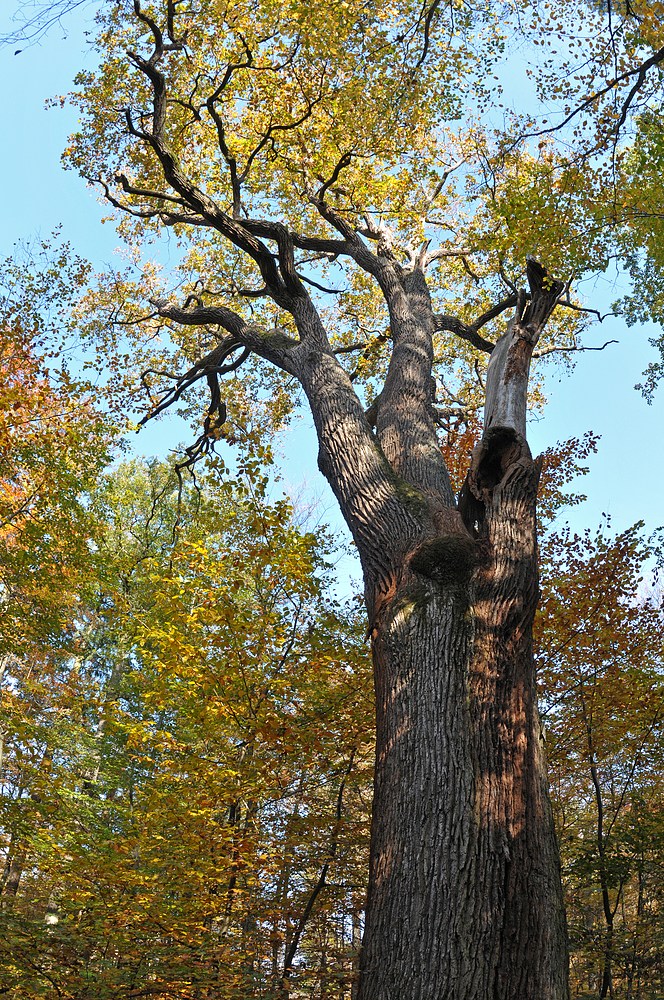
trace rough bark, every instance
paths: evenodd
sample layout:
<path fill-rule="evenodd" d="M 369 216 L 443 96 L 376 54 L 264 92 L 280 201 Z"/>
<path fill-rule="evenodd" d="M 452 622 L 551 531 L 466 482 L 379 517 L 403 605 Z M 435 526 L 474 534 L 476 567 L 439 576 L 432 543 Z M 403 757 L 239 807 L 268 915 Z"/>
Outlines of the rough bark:
<path fill-rule="evenodd" d="M 532 627 L 538 596 L 535 504 L 540 464 L 533 461 L 525 441 L 515 438 L 508 447 L 509 461 L 504 461 L 506 435 L 498 440 L 505 468 L 499 481 L 484 480 L 482 466 L 470 473 L 485 508 L 476 530 L 486 554 L 475 580 L 475 642 L 469 678 L 469 688 L 476 774 L 476 813 L 481 831 L 478 853 L 478 892 L 484 884 L 484 919 L 489 930 L 485 953 L 491 953 L 491 997 L 562 998 L 567 996 L 567 945 L 557 846 L 549 801 L 542 734 L 536 704 L 536 681 L 532 645 Z M 491 455 L 491 446 L 481 453 Z"/>
<path fill-rule="evenodd" d="M 557 855 L 536 704 L 531 630 L 538 595 L 535 514 L 538 468 L 524 442 L 513 441 L 502 476 L 485 478 L 481 459 L 472 476 L 480 511 L 469 529 L 429 547 L 429 564 L 416 554 L 396 594 L 376 618 L 373 637 L 377 706 L 377 754 L 369 895 L 359 994 L 361 1000 L 400 998 L 472 1000 L 564 1000 L 567 996 L 566 935 Z M 485 464 L 493 449 L 486 445 L 479 453 Z"/>
<path fill-rule="evenodd" d="M 412 575 L 378 617 L 373 636 L 376 694 L 377 735 L 369 896 L 361 961 L 359 996 L 362 1000 L 456 996 L 481 996 L 472 992 L 474 975 L 465 929 L 471 924 L 474 900 L 468 877 L 475 850 L 475 832 L 472 821 L 473 795 L 473 765 L 465 671 L 472 648 L 472 624 L 465 586 L 461 583 L 442 584 Z"/>
<path fill-rule="evenodd" d="M 525 397 L 531 353 L 561 288 L 557 283 L 544 284 L 545 272 L 530 264 L 531 301 L 522 296 L 515 317 L 491 361 L 484 437 L 474 459 L 457 511 L 445 507 L 446 492 L 440 491 L 433 517 L 437 532 L 412 550 L 397 576 L 396 591 L 374 616 L 373 645 L 377 710 L 377 747 L 370 882 L 359 991 L 359 1000 L 388 1000 L 406 997 L 421 1000 L 564 1000 L 567 996 L 567 943 L 556 840 L 550 806 L 536 698 L 532 629 L 538 594 L 535 506 L 539 471 L 525 441 Z"/>

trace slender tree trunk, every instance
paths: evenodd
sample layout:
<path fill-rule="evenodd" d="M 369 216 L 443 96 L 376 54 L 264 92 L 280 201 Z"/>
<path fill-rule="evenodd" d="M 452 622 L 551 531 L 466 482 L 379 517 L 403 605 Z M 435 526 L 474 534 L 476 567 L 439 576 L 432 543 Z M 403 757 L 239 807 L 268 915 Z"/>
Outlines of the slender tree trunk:
<path fill-rule="evenodd" d="M 13 831 L 11 838 L 8 857 L 0 884 L 0 896 L 2 900 L 3 908 L 10 907 L 17 895 L 25 864 L 27 853 L 25 846 L 20 841 Z"/>
<path fill-rule="evenodd" d="M 638 992 L 640 958 L 639 945 L 639 939 L 644 912 L 644 891 L 643 868 L 643 857 L 641 856 L 637 865 L 638 891 L 637 900 L 636 919 L 634 928 L 631 960 L 628 966 L 626 1000 L 633 1000 L 635 995 L 634 990 L 635 979 Z"/>
<path fill-rule="evenodd" d="M 351 940 L 352 949 L 351 972 L 351 985 L 350 1000 L 358 1000 L 359 974 L 360 961 L 359 963 L 361 940 L 362 936 L 361 929 L 361 918 L 362 909 L 355 904 L 351 916 L 352 921 Z"/>
<path fill-rule="evenodd" d="M 603 915 L 605 922 L 601 982 L 599 994 L 600 1000 L 613 996 L 612 962 L 613 952 L 614 911 L 611 905 L 610 893 L 606 867 L 604 824 L 604 808 L 602 792 L 594 754 L 592 725 L 588 721 L 588 749 L 591 777 L 595 793 L 597 813 L 597 843 Z"/>

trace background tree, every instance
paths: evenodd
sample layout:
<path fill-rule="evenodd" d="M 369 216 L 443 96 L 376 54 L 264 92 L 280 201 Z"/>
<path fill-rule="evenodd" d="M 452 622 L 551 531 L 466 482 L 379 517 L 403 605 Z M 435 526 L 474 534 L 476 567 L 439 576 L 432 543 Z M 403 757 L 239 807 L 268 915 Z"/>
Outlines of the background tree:
<path fill-rule="evenodd" d="M 78 609 L 73 643 L 56 670 L 44 671 L 43 661 L 31 661 L 31 684 L 19 664 L 7 675 L 20 722 L 7 742 L 9 766 L 4 770 L 4 827 L 21 824 L 24 864 L 11 890 L 4 893 L 7 934 L 0 953 L 3 989 L 26 999 L 54 995 L 74 998 L 149 995 L 187 998 L 284 995 L 286 982 L 350 982 L 353 974 L 352 918 L 368 816 L 356 794 L 368 781 L 367 713 L 368 677 L 358 624 L 322 599 L 323 553 L 315 536 L 296 530 L 286 503 L 271 505 L 261 498 L 261 482 L 253 480 L 253 496 L 211 474 L 200 488 L 177 497 L 177 483 L 170 467 L 134 462 L 106 476 L 94 498 L 98 552 L 96 600 Z M 292 958 L 299 947 L 301 955 L 325 956 L 323 969 Z"/>
<path fill-rule="evenodd" d="M 662 887 L 658 872 L 662 846 L 660 814 L 660 753 L 663 704 L 662 669 L 662 602 L 639 592 L 643 569 L 653 551 L 640 538 L 639 525 L 611 539 L 601 532 L 579 536 L 567 530 L 551 533 L 544 546 L 543 600 L 540 623 L 540 679 L 545 691 L 547 737 L 558 831 L 563 843 L 564 871 L 573 954 L 573 980 L 575 996 L 659 996 L 662 986 L 655 957 L 660 948 L 655 927 Z"/>
<path fill-rule="evenodd" d="M 89 559 L 88 543 L 92 523 L 84 498 L 98 471 L 107 463 L 112 427 L 96 408 L 86 385 L 68 372 L 66 359 L 58 358 L 71 318 L 72 309 L 90 271 L 65 245 L 56 251 L 46 243 L 3 263 L 0 293 L 0 456 L 2 463 L 0 494 L 0 662 L 7 666 L 12 657 L 30 656 L 33 649 L 65 637 Z M 34 266 L 26 270 L 30 255 Z"/>
<path fill-rule="evenodd" d="M 3 901 L 10 905 L 25 868 L 27 832 L 42 825 L 41 793 L 28 777 L 37 769 L 47 773 L 52 759 L 39 748 L 21 744 L 21 735 L 31 724 L 29 719 L 68 649 L 74 630 L 73 624 L 92 572 L 89 546 L 93 522 L 86 504 L 86 492 L 107 460 L 109 427 L 82 387 L 55 358 L 61 342 L 60 312 L 68 315 L 87 274 L 85 266 L 65 253 L 54 258 L 46 244 L 36 250 L 38 264 L 27 278 L 23 261 L 3 260 L 0 310 L 0 456 L 2 463 L 0 485 L 0 760 L 4 761 L 17 732 L 21 749 L 14 761 L 12 820 L 7 824 L 1 888 Z M 26 699 L 16 699 L 12 681 L 20 675 Z"/>

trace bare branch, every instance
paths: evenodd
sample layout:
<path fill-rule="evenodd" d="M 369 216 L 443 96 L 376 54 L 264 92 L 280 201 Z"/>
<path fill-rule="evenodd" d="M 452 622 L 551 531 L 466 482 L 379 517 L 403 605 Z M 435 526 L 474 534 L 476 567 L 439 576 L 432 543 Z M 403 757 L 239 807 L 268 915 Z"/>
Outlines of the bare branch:
<path fill-rule="evenodd" d="M 486 385 L 481 373 L 479 364 L 477 358 L 474 363 L 474 370 L 477 380 L 477 381 L 483 393 L 486 391 Z"/>
<path fill-rule="evenodd" d="M 211 99 L 208 99 L 207 104 L 208 111 L 214 121 L 217 131 L 219 148 L 228 166 L 231 184 L 233 206 L 232 213 L 234 219 L 238 219 L 241 214 L 241 188 L 238 176 L 236 159 L 232 155 L 226 142 L 225 131 L 223 120 L 212 103 Z"/>
<path fill-rule="evenodd" d="M 621 113 L 616 122 L 612 125 L 607 134 L 616 135 L 625 122 L 630 107 L 636 95 L 645 82 L 649 70 L 658 65 L 664 61 L 664 46 L 638 66 L 617 75 L 606 85 L 590 95 L 579 104 L 558 124 L 529 134 L 531 138 L 538 137 L 556 132 L 562 129 L 581 113 L 623 83 L 635 77 L 636 79 L 622 105 Z"/>
<path fill-rule="evenodd" d="M 185 204 L 182 198 L 175 197 L 164 192 L 155 191 L 150 189 L 137 188 L 129 181 L 125 174 L 121 173 L 116 175 L 116 179 L 120 184 L 124 192 L 136 196 L 167 201 L 182 206 Z M 100 179 L 99 183 L 104 183 Z"/>
<path fill-rule="evenodd" d="M 611 311 L 606 313 L 602 313 L 598 310 L 593 308 L 582 306 L 569 300 L 568 298 L 559 301 L 558 306 L 564 308 L 579 312 L 586 313 L 596 316 L 598 321 L 601 323 L 607 318 L 613 317 L 617 315 L 615 312 Z"/>
<path fill-rule="evenodd" d="M 95 178 L 85 175 L 85 179 L 91 184 L 99 184 L 104 191 L 104 197 L 113 207 L 125 213 L 137 218 L 148 219 L 160 217 L 162 213 L 159 208 L 151 209 L 135 209 L 130 205 L 117 199 L 112 193 L 109 184 L 101 178 Z M 154 196 L 160 197 L 158 194 Z"/>
<path fill-rule="evenodd" d="M 518 300 L 516 305 L 517 315 L 517 320 L 522 328 L 532 339 L 532 344 L 536 343 L 539 336 L 565 289 L 565 283 L 551 278 L 546 269 L 533 258 L 528 256 L 526 271 L 530 289 L 530 297 L 523 293 L 519 292 L 516 299 L 523 299 L 523 305 Z"/>
<path fill-rule="evenodd" d="M 37 43 L 54 25 L 59 24 L 70 14 L 77 9 L 91 4 L 94 0 L 44 0 L 44 3 L 21 3 L 10 20 L 21 25 L 16 30 L 0 37 L 0 45 L 12 45 L 19 44 L 30 46 Z M 18 55 L 24 49 L 17 49 L 13 54 Z M 31 9 L 36 12 L 30 14 Z"/>
<path fill-rule="evenodd" d="M 160 316 L 173 321 L 181 325 L 200 326 L 219 326 L 240 341 L 248 326 L 241 316 L 225 306 L 198 306 L 194 308 L 183 308 L 162 299 L 151 300 L 158 310 Z"/>
<path fill-rule="evenodd" d="M 499 265 L 499 275 L 501 280 L 506 287 L 510 289 L 514 296 L 518 296 L 518 290 L 517 286 L 514 282 L 510 280 L 505 272 L 502 261 Z"/>
<path fill-rule="evenodd" d="M 378 256 L 393 261 L 397 260 L 393 247 L 394 234 L 392 229 L 384 223 L 375 223 L 367 213 L 364 217 L 366 228 L 362 230 L 358 230 L 359 234 L 377 242 L 377 250 Z"/>
<path fill-rule="evenodd" d="M 480 409 L 480 404 L 469 404 L 471 405 L 445 408 L 441 408 L 436 406 L 432 408 L 432 413 L 435 421 L 438 426 L 444 429 L 449 429 L 451 418 L 456 418 L 461 421 L 468 420 L 471 414 Z"/>
<path fill-rule="evenodd" d="M 350 151 L 342 154 L 333 171 L 329 179 L 323 182 L 321 186 L 317 191 L 315 195 L 316 202 L 323 201 L 328 190 L 335 185 L 340 175 L 344 169 L 350 165 L 354 154 Z"/>
<path fill-rule="evenodd" d="M 566 346 L 552 346 L 532 354 L 533 359 L 541 358 L 553 353 L 562 352 L 573 352 L 596 351 L 601 351 L 610 345 L 618 343 L 618 340 L 612 339 L 599 346 L 584 346 L 580 345 Z"/>
<path fill-rule="evenodd" d="M 298 272 L 298 278 L 303 282 L 327 294 L 343 294 L 344 289 L 329 288 L 321 284 L 310 278 L 303 275 Z"/>
<path fill-rule="evenodd" d="M 245 348 L 242 353 L 241 357 L 229 365 L 222 364 L 230 354 L 242 346 L 235 337 L 229 337 L 224 340 L 202 359 L 194 364 L 188 371 L 176 378 L 175 385 L 165 392 L 152 410 L 141 419 L 139 426 L 143 425 L 158 415 L 178 400 L 186 390 L 202 378 L 208 376 L 224 374 L 239 367 L 249 355 L 249 349 Z M 143 384 L 147 386 L 146 378 L 150 370 L 141 375 Z"/>
<path fill-rule="evenodd" d="M 164 50 L 163 37 L 161 31 L 155 21 L 147 14 L 143 11 L 140 4 L 140 0 L 134 0 L 134 11 L 139 21 L 140 21 L 150 28 L 154 38 L 155 48 L 152 59 L 156 60 Z"/>
<path fill-rule="evenodd" d="M 517 306 L 518 295 L 516 294 L 501 301 L 481 315 L 472 325 L 473 330 L 477 330 L 508 309 Z"/>

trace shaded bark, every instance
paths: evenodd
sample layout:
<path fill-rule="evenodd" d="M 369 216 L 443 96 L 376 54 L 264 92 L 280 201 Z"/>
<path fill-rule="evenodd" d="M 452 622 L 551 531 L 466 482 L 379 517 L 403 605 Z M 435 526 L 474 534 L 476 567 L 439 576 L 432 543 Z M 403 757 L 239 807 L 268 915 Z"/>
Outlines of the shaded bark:
<path fill-rule="evenodd" d="M 536 683 L 532 644 L 532 628 L 538 597 L 535 503 L 540 469 L 523 439 L 489 433 L 484 459 L 491 457 L 491 440 L 496 442 L 502 476 L 495 485 L 493 475 L 497 460 L 489 464 L 492 477 L 484 481 L 481 468 L 471 472 L 476 492 L 481 495 L 484 509 L 476 530 L 486 555 L 476 579 L 475 606 L 475 641 L 469 683 L 476 775 L 476 812 L 480 829 L 477 890 L 485 905 L 483 918 L 489 931 L 485 950 L 491 953 L 491 997 L 562 998 L 567 997 L 567 944 L 557 845 L 549 800 L 542 733 L 536 705 Z"/>
<path fill-rule="evenodd" d="M 557 851 L 536 705 L 532 626 L 538 596 L 535 505 L 539 468 L 524 442 L 512 437 L 505 458 L 504 437 L 493 433 L 479 451 L 478 467 L 471 473 L 476 504 L 474 523 L 430 547 L 430 564 L 415 556 L 398 592 L 377 618 L 373 644 L 377 699 L 377 751 L 369 897 L 359 996 L 363 1000 L 408 997 L 465 1000 L 564 1000 L 567 996 L 567 945 Z"/>

